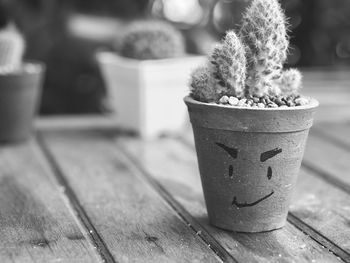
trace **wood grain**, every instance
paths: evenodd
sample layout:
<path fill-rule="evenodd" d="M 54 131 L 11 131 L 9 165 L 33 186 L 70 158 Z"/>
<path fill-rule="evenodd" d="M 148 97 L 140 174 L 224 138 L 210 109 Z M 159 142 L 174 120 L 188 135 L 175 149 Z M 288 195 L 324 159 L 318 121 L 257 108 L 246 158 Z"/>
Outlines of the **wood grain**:
<path fill-rule="evenodd" d="M 346 141 L 343 142 L 342 145 L 337 144 L 333 141 L 326 138 L 315 131 L 310 134 L 304 156 L 304 166 L 308 167 L 318 173 L 318 175 L 322 177 L 329 182 L 334 184 L 343 189 L 350 192 L 350 176 L 348 172 L 350 168 L 350 151 L 344 147 Z"/>
<path fill-rule="evenodd" d="M 212 236 L 239 262 L 309 262 L 313 260 L 317 262 L 328 262 L 339 261 L 336 257 L 330 253 L 309 237 L 298 230 L 293 225 L 289 224 L 283 229 L 271 232 L 256 234 L 248 234 L 228 232 L 212 227 L 208 224 L 206 212 L 195 155 L 193 151 L 172 139 L 165 139 L 157 141 L 148 142 L 144 142 L 134 139 L 120 139 L 116 143 L 121 146 L 139 166 L 143 171 L 152 175 L 167 192 L 190 213 L 200 226 Z"/>
<path fill-rule="evenodd" d="M 83 233 L 64 201 L 62 193 L 54 181 L 50 170 L 44 160 L 33 141 L 27 143 L 9 146 L 0 145 L 0 262 L 100 262 L 98 255 Z"/>
<path fill-rule="evenodd" d="M 220 262 L 219 258 L 207 246 L 184 222 L 149 185 L 142 180 L 137 175 L 131 168 L 128 162 L 106 134 L 97 132 L 82 131 L 70 132 L 45 132 L 43 136 L 45 143 L 61 168 L 68 184 L 74 191 L 79 201 L 115 259 L 119 262 Z"/>
<path fill-rule="evenodd" d="M 331 242 L 324 245 L 329 245 L 332 250 L 344 259 L 350 262 L 350 202 L 349 204 L 350 195 L 349 194 L 319 178 L 315 173 L 302 167 L 290 209 L 291 213 L 304 223 L 310 226 L 316 231 L 324 237 L 325 237 Z"/>

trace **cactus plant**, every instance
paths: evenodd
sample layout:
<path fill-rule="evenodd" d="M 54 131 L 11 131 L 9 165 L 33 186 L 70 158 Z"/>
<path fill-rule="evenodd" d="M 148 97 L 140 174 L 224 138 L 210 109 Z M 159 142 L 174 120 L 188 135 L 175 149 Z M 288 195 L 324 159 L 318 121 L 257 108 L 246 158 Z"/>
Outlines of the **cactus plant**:
<path fill-rule="evenodd" d="M 214 68 L 214 76 L 222 86 L 227 88 L 227 91 L 225 95 L 242 96 L 245 84 L 246 72 L 246 62 L 244 46 L 242 44 L 240 40 L 237 36 L 233 31 L 228 31 L 223 41 L 223 43 L 215 47 L 211 56 L 210 61 Z"/>
<path fill-rule="evenodd" d="M 234 32 L 230 31 L 226 35 L 222 43 L 218 44 L 214 49 L 209 59 L 210 63 L 208 66 L 194 70 L 192 74 L 191 87 L 191 92 L 194 98 L 206 102 L 218 102 L 221 97 L 225 95 L 228 96 L 240 96 L 244 93 L 244 88 L 246 69 L 246 61 L 244 48 L 240 40 Z"/>
<path fill-rule="evenodd" d="M 295 69 L 283 70 L 283 65 L 286 61 L 289 42 L 287 31 L 286 19 L 278 0 L 253 0 L 243 17 L 241 27 L 237 36 L 233 31 L 228 31 L 223 41 L 215 47 L 209 59 L 211 66 L 205 69 L 195 70 L 192 75 L 191 88 L 191 94 L 196 99 L 205 102 L 209 102 L 213 101 L 223 104 L 229 104 L 234 106 L 263 107 L 284 107 L 296 106 L 305 104 L 305 99 L 301 104 L 298 92 L 301 87 L 301 73 Z M 235 98 L 240 98 L 238 102 Z"/>
<path fill-rule="evenodd" d="M 22 35 L 17 30 L 14 25 L 9 25 L 1 30 L 0 31 L 0 73 L 7 73 L 12 72 L 17 70 L 21 67 L 22 63 L 23 54 L 25 49 L 25 43 Z"/>
<path fill-rule="evenodd" d="M 279 86 L 283 95 L 284 93 L 286 96 L 293 95 L 297 94 L 302 84 L 302 76 L 299 70 L 295 69 L 290 69 L 283 71 L 279 82 Z"/>
<path fill-rule="evenodd" d="M 120 52 L 122 56 L 141 60 L 169 58 L 183 56 L 185 53 L 185 46 L 182 34 L 171 25 L 165 22 L 157 21 L 136 21 L 129 26 L 126 30 L 123 38 L 121 42 Z"/>
<path fill-rule="evenodd" d="M 281 72 L 284 63 L 287 57 L 287 51 L 289 43 L 286 28 L 286 19 L 280 5 L 277 0 L 254 0 L 243 16 L 240 34 L 246 46 L 248 61 L 248 73 L 249 77 L 247 81 L 249 94 L 255 95 L 260 97 L 267 94 L 278 95 L 279 91 L 275 83 L 281 76 Z"/>

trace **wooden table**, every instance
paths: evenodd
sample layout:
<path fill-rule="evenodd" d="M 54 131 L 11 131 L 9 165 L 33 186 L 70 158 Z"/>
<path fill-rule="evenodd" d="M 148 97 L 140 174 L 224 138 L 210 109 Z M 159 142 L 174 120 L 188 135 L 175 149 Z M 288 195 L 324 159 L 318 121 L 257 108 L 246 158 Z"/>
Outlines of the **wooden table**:
<path fill-rule="evenodd" d="M 170 136 L 151 141 L 143 141 L 118 130 L 116 122 L 105 117 L 51 118 L 38 120 L 36 136 L 26 143 L 14 145 L 0 145 L 0 262 L 192 262 L 350 262 L 350 78 L 347 71 L 330 73 L 317 71 L 305 73 L 305 93 L 317 97 L 321 102 L 315 125 L 310 134 L 295 194 L 290 209 L 287 225 L 282 229 L 266 233 L 250 234 L 227 232 L 209 225 L 206 212 L 191 134 L 189 130 L 181 136 Z"/>
<path fill-rule="evenodd" d="M 350 122 L 334 124 L 322 123 L 316 124 L 310 135 L 295 195 L 291 206 L 287 225 L 282 229 L 266 233 L 248 234 L 229 232 L 209 226 L 191 136 L 179 137 L 166 137 L 151 141 L 142 141 L 115 128 L 109 119 L 97 118 L 71 118 L 38 120 L 36 136 L 27 143 L 14 145 L 1 145 L 0 150 L 0 239 L 1 245 L 0 262 L 224 262 L 350 262 Z"/>

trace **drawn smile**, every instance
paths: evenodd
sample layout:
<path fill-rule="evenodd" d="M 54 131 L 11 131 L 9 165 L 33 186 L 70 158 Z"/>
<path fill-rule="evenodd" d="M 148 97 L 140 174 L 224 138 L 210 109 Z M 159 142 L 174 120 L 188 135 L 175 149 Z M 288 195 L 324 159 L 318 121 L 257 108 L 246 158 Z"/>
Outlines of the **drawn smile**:
<path fill-rule="evenodd" d="M 249 207 L 254 206 L 261 202 L 265 200 L 274 194 L 274 191 L 271 192 L 271 193 L 263 197 L 256 201 L 251 203 L 246 203 L 248 202 L 241 203 L 237 202 L 237 198 L 235 195 L 232 202 L 232 205 L 234 205 L 239 208 Z"/>

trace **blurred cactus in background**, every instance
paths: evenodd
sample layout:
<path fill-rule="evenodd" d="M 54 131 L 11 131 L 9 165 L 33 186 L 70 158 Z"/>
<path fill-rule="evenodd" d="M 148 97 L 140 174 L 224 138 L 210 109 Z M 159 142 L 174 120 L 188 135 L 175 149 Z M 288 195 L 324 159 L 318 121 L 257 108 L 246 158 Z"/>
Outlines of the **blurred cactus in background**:
<path fill-rule="evenodd" d="M 180 31 L 174 28 L 172 25 L 165 22 L 157 21 L 137 21 L 129 25 L 125 32 L 123 39 L 121 41 L 120 53 L 122 56 L 141 60 L 170 58 L 183 56 L 185 53 L 185 46 L 183 37 Z"/>
<path fill-rule="evenodd" d="M 97 66 L 94 60 L 94 52 L 101 47 L 112 49 L 113 43 L 90 39 L 83 35 L 76 35 L 71 26 L 72 19 L 82 15 L 94 18 L 90 22 L 98 18 L 114 20 L 122 29 L 129 20 L 155 18 L 162 19 L 171 23 L 184 33 L 188 53 L 195 53 L 208 54 L 213 48 L 212 43 L 223 37 L 227 30 L 239 28 L 245 8 L 251 4 L 252 0 L 89 0 L 0 0 L 0 28 L 4 28 L 10 16 L 26 38 L 26 46 L 25 59 L 43 61 L 47 67 L 41 112 L 45 114 L 78 113 L 95 113 L 104 111 L 102 99 L 104 95 L 104 86 Z M 350 14 L 350 1 L 344 0 L 310 0 L 306 1 L 298 0 L 279 0 L 288 17 L 289 28 L 291 32 L 290 45 L 286 66 L 318 66 L 337 67 L 350 65 L 350 24 L 348 23 Z M 85 30 L 91 35 L 95 33 L 88 24 L 84 24 Z M 112 31 L 110 36 L 114 36 L 116 31 Z M 1 7 L 6 6 L 5 13 Z"/>
<path fill-rule="evenodd" d="M 22 64 L 22 61 L 25 48 L 25 42 L 22 34 L 18 31 L 14 25 L 8 25 L 4 28 L 0 29 L 0 73 L 7 73 L 19 70 Z"/>
<path fill-rule="evenodd" d="M 3 4 L 4 3 L 0 3 L 0 74 L 9 73 L 18 70 L 21 66 L 24 52 L 25 48 L 25 43 L 24 38 L 15 25 L 11 19 L 9 15 L 7 10 Z"/>

